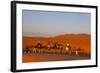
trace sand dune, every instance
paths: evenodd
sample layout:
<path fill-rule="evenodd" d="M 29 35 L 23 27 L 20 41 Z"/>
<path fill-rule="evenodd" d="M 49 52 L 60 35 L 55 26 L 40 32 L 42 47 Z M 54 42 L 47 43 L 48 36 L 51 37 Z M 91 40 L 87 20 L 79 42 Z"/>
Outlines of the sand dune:
<path fill-rule="evenodd" d="M 59 42 L 63 44 L 64 45 L 68 44 L 67 43 L 71 44 L 69 45 L 73 47 L 78 47 L 84 51 L 86 53 L 90 54 L 91 52 L 90 53 L 91 49 L 91 36 L 87 34 L 67 34 L 63 35 L 60 35 L 52 37 L 31 37 L 23 36 L 23 48 L 24 50 L 27 45 L 30 46 L 31 45 L 35 45 L 40 41 L 42 44 L 47 45 L 49 41 L 51 43 Z M 47 54 L 42 54 L 36 53 L 38 54 L 32 53 L 34 54 L 23 54 L 23 58 L 22 59 L 23 63 L 34 62 L 38 62 L 53 61 L 60 61 L 64 60 L 62 61 L 69 60 L 77 60 L 90 59 L 90 57 L 86 57 L 76 56 L 70 56 L 59 54 L 61 55 Z"/>
<path fill-rule="evenodd" d="M 80 48 L 87 53 L 90 53 L 91 49 L 90 50 L 91 46 L 91 39 L 90 35 L 86 34 L 68 34 L 64 35 L 61 35 L 53 37 L 49 38 L 51 37 L 47 38 L 49 37 L 29 37 L 23 36 L 23 50 L 26 46 L 27 45 L 34 45 L 38 43 L 39 41 L 43 44 L 47 44 L 48 42 L 52 43 L 59 42 L 65 45 L 68 43 L 72 46 L 75 47 L 79 47 Z"/>

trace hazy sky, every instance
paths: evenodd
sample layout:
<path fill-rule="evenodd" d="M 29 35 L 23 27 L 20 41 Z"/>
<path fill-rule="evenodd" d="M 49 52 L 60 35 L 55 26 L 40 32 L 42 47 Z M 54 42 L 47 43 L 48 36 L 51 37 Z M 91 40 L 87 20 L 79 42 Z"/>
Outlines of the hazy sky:
<path fill-rule="evenodd" d="M 89 13 L 84 13 L 68 12 L 63 12 L 47 11 L 41 11 L 27 10 L 23 10 L 22 16 L 23 22 L 23 35 L 26 36 L 53 36 L 61 34 L 73 34 L 73 33 L 75 34 L 86 33 L 90 34 L 90 26 L 91 28 L 90 23 L 91 25 L 90 21 L 91 23 L 90 19 L 91 21 L 90 17 L 91 18 Z"/>

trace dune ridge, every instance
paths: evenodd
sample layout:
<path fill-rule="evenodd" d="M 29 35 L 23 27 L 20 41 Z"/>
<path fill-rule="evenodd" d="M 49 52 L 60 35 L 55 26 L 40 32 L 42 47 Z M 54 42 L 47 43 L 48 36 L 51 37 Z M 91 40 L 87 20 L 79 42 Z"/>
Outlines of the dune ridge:
<path fill-rule="evenodd" d="M 40 40 L 41 44 L 43 44 L 47 45 L 49 43 L 47 42 L 52 43 L 59 42 L 63 44 L 64 45 L 68 44 L 67 43 L 71 44 L 69 45 L 73 47 L 78 47 L 84 51 L 84 52 L 89 54 L 90 56 L 91 54 L 91 35 L 87 34 L 62 34 L 64 35 L 59 35 L 52 37 L 36 37 L 30 36 L 32 37 L 27 36 L 23 36 L 22 40 L 23 42 L 23 48 L 24 50 L 27 45 L 29 46 L 32 45 L 36 45 Z M 23 54 L 22 58 L 22 62 L 24 63 L 35 62 L 41 62 L 54 61 L 58 61 L 73 60 L 79 60 L 90 59 L 90 57 L 86 57 L 72 56 L 61 55 L 47 54 L 42 54 L 36 53 L 38 54 L 35 53 L 31 54 L 25 54 L 27 55 Z"/>
<path fill-rule="evenodd" d="M 47 44 L 48 42 L 52 43 L 59 42 L 64 44 L 65 46 L 68 42 L 71 46 L 79 47 L 87 53 L 90 53 L 91 49 L 90 51 L 91 45 L 91 36 L 88 34 L 67 34 L 63 35 L 59 35 L 52 37 L 28 37 L 30 36 L 26 37 L 28 36 L 23 36 L 23 47 L 24 49 L 26 45 L 34 45 L 38 43 L 39 40 L 42 44 Z"/>

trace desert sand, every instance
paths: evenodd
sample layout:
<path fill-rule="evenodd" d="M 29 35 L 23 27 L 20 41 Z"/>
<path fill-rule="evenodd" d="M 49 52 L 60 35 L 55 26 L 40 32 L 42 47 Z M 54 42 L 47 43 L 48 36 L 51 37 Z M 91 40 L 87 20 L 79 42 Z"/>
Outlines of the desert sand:
<path fill-rule="evenodd" d="M 65 34 L 63 35 L 59 35 L 52 37 L 34 37 L 30 36 L 32 37 L 27 36 L 23 36 L 23 41 L 22 39 L 23 43 L 23 51 L 25 49 L 27 45 L 31 45 L 29 46 L 34 45 L 35 45 L 39 42 L 40 42 L 45 45 L 46 45 L 49 43 L 47 42 L 52 43 L 59 42 L 65 45 L 65 47 L 67 43 L 71 44 L 69 45 L 73 47 L 78 47 L 79 48 L 86 53 L 88 53 L 90 56 L 91 52 L 91 36 L 88 34 Z M 61 54 L 57 55 L 59 54 L 43 54 L 33 53 L 31 54 L 23 54 L 23 58 L 22 59 L 23 63 L 34 62 L 38 62 L 53 61 L 60 61 L 64 60 L 62 61 L 69 60 L 77 60 L 90 59 L 90 57 L 87 57 L 73 56 L 59 55 Z"/>

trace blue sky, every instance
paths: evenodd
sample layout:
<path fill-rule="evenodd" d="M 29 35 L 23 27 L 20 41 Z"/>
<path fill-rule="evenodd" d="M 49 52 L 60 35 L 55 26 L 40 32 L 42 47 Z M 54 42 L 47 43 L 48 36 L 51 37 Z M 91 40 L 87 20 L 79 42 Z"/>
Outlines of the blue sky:
<path fill-rule="evenodd" d="M 22 16 L 23 28 L 23 35 L 26 36 L 49 36 L 47 37 L 63 34 L 78 34 L 83 33 L 90 34 L 90 28 L 91 26 L 90 27 L 91 22 L 90 24 L 91 20 L 90 22 L 91 15 L 88 13 L 84 13 L 68 12 L 63 12 L 47 11 L 43 11 L 27 10 L 23 10 Z"/>

